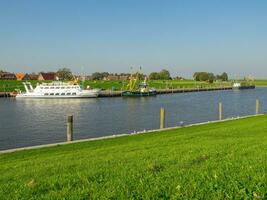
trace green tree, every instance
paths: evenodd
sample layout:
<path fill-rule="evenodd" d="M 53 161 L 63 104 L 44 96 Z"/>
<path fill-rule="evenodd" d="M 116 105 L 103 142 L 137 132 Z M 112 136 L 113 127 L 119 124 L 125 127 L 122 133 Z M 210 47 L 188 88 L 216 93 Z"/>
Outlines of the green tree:
<path fill-rule="evenodd" d="M 215 79 L 215 75 L 212 73 L 208 73 L 208 79 L 206 81 L 210 82 L 208 83 L 213 83 Z"/>
<path fill-rule="evenodd" d="M 111 75 L 107 72 L 96 72 L 92 74 L 93 80 L 101 80 L 105 77 L 109 77 L 107 76 Z"/>
<path fill-rule="evenodd" d="M 171 79 L 170 74 L 168 70 L 163 69 L 163 71 L 162 69 L 159 73 L 159 78 L 162 80 L 167 80 Z"/>
<path fill-rule="evenodd" d="M 213 73 L 203 72 L 195 72 L 193 76 L 194 80 L 199 81 L 204 81 L 208 82 L 213 83 L 215 79 L 215 75 Z"/>
<path fill-rule="evenodd" d="M 221 79 L 223 81 L 228 81 L 228 75 L 225 71 L 223 74 L 222 72 Z"/>
<path fill-rule="evenodd" d="M 171 78 L 170 74 L 168 70 L 162 69 L 164 70 L 162 70 L 159 72 L 153 72 L 149 75 L 149 79 L 152 80 L 170 80 Z"/>
<path fill-rule="evenodd" d="M 225 72 L 220 75 L 217 75 L 216 78 L 218 80 L 224 81 L 228 81 L 228 74 Z"/>
<path fill-rule="evenodd" d="M 59 79 L 59 80 L 64 81 L 72 80 L 73 79 L 73 75 L 70 69 L 66 68 L 62 68 L 58 70 L 57 73 L 56 73 Z"/>
<path fill-rule="evenodd" d="M 149 79 L 152 80 L 159 80 L 159 74 L 157 72 L 153 72 L 149 75 Z"/>

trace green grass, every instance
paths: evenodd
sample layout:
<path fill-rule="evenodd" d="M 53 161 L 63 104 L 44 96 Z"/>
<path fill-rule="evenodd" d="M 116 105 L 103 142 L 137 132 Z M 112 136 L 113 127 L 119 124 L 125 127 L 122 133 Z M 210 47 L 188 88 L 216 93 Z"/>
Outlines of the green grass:
<path fill-rule="evenodd" d="M 267 199 L 267 193 L 267 116 L 261 116 L 238 120 L 184 128 L 156 133 L 144 134 L 104 140 L 79 143 L 55 147 L 4 154 L 0 155 L 0 199 L 138 199 Z"/>
<path fill-rule="evenodd" d="M 153 87 L 157 89 L 176 88 L 174 89 L 183 88 L 195 88 L 199 87 L 202 88 L 209 87 L 213 87 L 230 86 L 231 84 L 230 82 L 226 82 L 209 84 L 210 83 L 204 82 L 198 82 L 191 80 L 181 80 L 183 81 L 175 80 L 164 81 L 158 80 L 159 81 L 155 80 L 156 81 L 149 81 L 150 88 L 151 87 Z M 84 85 L 85 87 L 89 85 L 95 88 L 101 88 L 107 90 L 111 90 L 113 87 L 117 90 L 125 90 L 128 83 L 128 81 L 86 81 Z M 0 80 L 0 92 L 12 92 L 16 90 L 14 89 L 19 89 L 23 91 L 24 91 L 24 87 L 23 86 L 22 81 L 8 81 Z M 35 87 L 38 82 L 39 81 L 31 81 L 34 87 Z"/>
<path fill-rule="evenodd" d="M 254 82 L 256 86 L 265 86 L 266 88 L 267 84 L 267 80 L 255 80 Z"/>
<path fill-rule="evenodd" d="M 223 82 L 213 83 L 212 84 L 205 82 L 198 82 L 191 80 L 170 80 L 166 81 L 158 80 L 151 80 L 153 81 L 149 81 L 149 86 L 158 89 L 175 88 L 173 89 L 186 88 L 196 88 L 217 87 L 222 87 L 231 86 L 232 82 L 231 81 L 227 82 Z M 84 85 L 85 87 L 89 85 L 95 88 L 101 88 L 107 90 L 112 90 L 110 89 L 114 88 L 117 90 L 121 90 L 126 89 L 127 81 L 103 81 L 99 80 L 101 81 L 86 81 Z M 22 84 L 22 81 L 8 81 L 0 80 L 0 92 L 12 92 L 16 90 L 14 89 L 19 89 L 23 91 L 24 91 L 24 88 Z M 253 83 L 257 86 L 267 86 L 267 80 L 255 80 Z M 37 81 L 31 81 L 34 87 L 38 81 Z"/>
<path fill-rule="evenodd" d="M 24 91 L 23 81 L 11 80 L 0 80 L 0 92 L 12 92 L 16 90 L 16 89 L 20 89 L 20 90 Z M 30 81 L 34 87 L 35 87 L 38 82 L 39 81 Z M 47 82 L 49 81 L 44 81 Z"/>
<path fill-rule="evenodd" d="M 164 81 L 158 80 L 154 80 L 149 82 L 150 86 L 158 89 L 173 88 L 196 88 L 201 87 L 199 88 L 214 87 L 218 87 L 231 86 L 231 82 L 225 82 L 211 83 L 213 84 L 206 82 L 199 82 L 192 80 L 172 80 Z"/>

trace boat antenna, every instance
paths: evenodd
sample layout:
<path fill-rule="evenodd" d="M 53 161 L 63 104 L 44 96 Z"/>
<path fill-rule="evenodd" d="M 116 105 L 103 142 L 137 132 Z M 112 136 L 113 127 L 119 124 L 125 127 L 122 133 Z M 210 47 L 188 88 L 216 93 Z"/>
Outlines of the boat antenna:
<path fill-rule="evenodd" d="M 84 68 L 85 67 L 81 66 L 81 79 L 82 85 L 81 83 L 82 89 L 84 89 L 85 77 Z"/>

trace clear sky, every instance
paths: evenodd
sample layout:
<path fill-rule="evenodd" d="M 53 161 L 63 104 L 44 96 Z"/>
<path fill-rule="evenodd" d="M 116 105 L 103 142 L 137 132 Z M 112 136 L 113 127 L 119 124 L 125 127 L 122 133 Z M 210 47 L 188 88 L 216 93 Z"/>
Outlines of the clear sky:
<path fill-rule="evenodd" d="M 191 77 L 194 71 L 210 71 L 215 73 L 228 72 L 232 78 L 250 75 L 259 78 L 267 78 L 267 0 L 261 0 L 116 0 L 16 0 L 0 0 L 0 69 L 16 72 L 23 71 L 32 72 L 56 70 L 60 67 L 67 67 L 78 73 L 84 72 L 91 73 L 97 71 L 120 72 L 129 72 L 131 67 L 137 68 L 141 65 L 145 73 L 159 70 L 163 68 L 168 69 L 172 75 Z"/>

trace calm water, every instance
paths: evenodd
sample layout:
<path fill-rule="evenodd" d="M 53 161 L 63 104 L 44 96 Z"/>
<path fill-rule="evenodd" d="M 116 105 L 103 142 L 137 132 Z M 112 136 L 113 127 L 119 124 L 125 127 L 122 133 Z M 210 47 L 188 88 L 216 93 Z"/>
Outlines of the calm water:
<path fill-rule="evenodd" d="M 267 112 L 267 88 L 258 88 L 254 90 L 234 91 L 217 91 L 179 94 L 159 95 L 157 97 L 139 98 L 111 98 L 58 100 L 24 99 L 17 100 L 15 99 L 0 98 L 0 150 L 12 148 L 65 141 L 66 137 L 66 117 L 69 115 L 74 115 L 74 139 L 89 138 L 124 133 L 129 133 L 136 131 L 146 130 L 159 128 L 159 108 L 163 106 L 166 110 L 166 126 L 178 126 L 182 120 L 185 124 L 189 124 L 214 120 L 218 119 L 218 101 L 223 102 L 225 118 L 247 115 L 255 113 L 255 101 L 258 97 L 261 103 L 261 112 Z"/>

